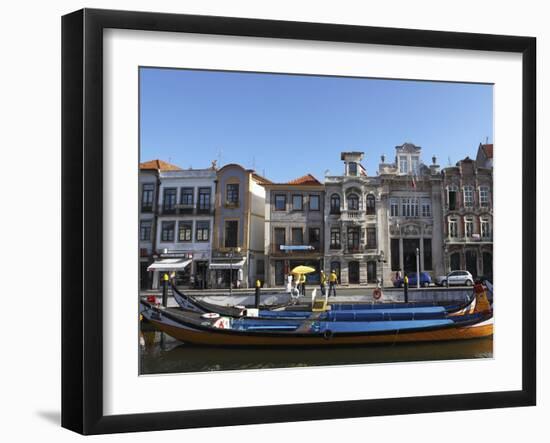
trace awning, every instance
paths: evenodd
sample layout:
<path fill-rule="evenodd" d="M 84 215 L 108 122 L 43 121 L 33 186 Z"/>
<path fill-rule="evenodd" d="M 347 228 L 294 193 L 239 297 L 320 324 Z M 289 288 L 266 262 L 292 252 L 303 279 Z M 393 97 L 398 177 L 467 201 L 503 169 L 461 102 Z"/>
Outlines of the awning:
<path fill-rule="evenodd" d="M 242 259 L 242 260 L 234 262 L 231 264 L 230 262 L 226 262 L 210 263 L 209 268 L 212 269 L 216 270 L 229 269 L 242 269 L 243 266 L 245 262 L 245 259 Z"/>
<path fill-rule="evenodd" d="M 147 269 L 149 271 L 180 271 L 184 269 L 193 261 L 189 259 L 177 258 L 170 258 L 168 259 L 164 259 L 158 260 L 151 264 Z"/>

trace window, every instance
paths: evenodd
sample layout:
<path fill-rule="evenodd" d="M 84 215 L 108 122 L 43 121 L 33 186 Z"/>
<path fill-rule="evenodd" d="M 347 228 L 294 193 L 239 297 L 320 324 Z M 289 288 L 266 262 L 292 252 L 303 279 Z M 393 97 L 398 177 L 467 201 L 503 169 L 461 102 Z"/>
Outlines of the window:
<path fill-rule="evenodd" d="M 239 204 L 239 184 L 227 184 L 226 187 L 226 204 L 229 206 L 238 206 Z"/>
<path fill-rule="evenodd" d="M 469 217 L 464 219 L 464 228 L 465 236 L 470 238 L 471 237 L 473 236 L 473 218 L 472 218 Z"/>
<path fill-rule="evenodd" d="M 390 200 L 390 216 L 399 216 L 399 209 L 398 200 L 394 198 L 393 198 L 391 199 Z"/>
<path fill-rule="evenodd" d="M 419 169 L 419 158 L 417 157 L 411 157 L 411 173 L 414 175 L 418 175 Z"/>
<path fill-rule="evenodd" d="M 347 209 L 350 210 L 358 210 L 359 208 L 359 200 L 357 195 L 355 194 L 349 194 L 347 198 Z"/>
<path fill-rule="evenodd" d="M 457 219 L 453 218 L 451 218 L 448 223 L 449 237 L 453 238 L 457 238 L 458 236 L 458 223 Z"/>
<path fill-rule="evenodd" d="M 275 206 L 275 210 L 278 211 L 285 211 L 286 209 L 286 195 L 282 194 L 276 194 L 274 198 Z"/>
<path fill-rule="evenodd" d="M 353 228 L 349 227 L 347 232 L 348 242 L 348 248 L 353 251 L 358 251 L 360 247 L 360 232 L 358 228 Z"/>
<path fill-rule="evenodd" d="M 303 239 L 303 232 L 302 228 L 292 228 L 292 244 L 295 245 L 302 245 L 304 244 Z"/>
<path fill-rule="evenodd" d="M 318 195 L 309 195 L 309 210 L 312 211 L 319 211 L 320 209 L 320 199 Z"/>
<path fill-rule="evenodd" d="M 367 245 L 365 246 L 369 249 L 375 249 L 376 247 L 376 228 L 367 228 L 366 231 L 367 241 Z"/>
<path fill-rule="evenodd" d="M 309 245 L 313 247 L 314 247 L 315 250 L 319 250 L 320 244 L 320 228 L 309 228 Z"/>
<path fill-rule="evenodd" d="M 490 229 L 489 222 L 488 218 L 486 218 L 482 217 L 481 219 L 480 217 L 480 229 L 481 237 L 485 239 L 490 238 Z"/>
<path fill-rule="evenodd" d="M 203 213 L 207 213 L 210 211 L 211 207 L 211 189 L 207 187 L 205 188 L 199 188 L 198 197 L 198 211 Z"/>
<path fill-rule="evenodd" d="M 280 246 L 286 244 L 285 233 L 285 228 L 275 228 L 274 230 L 275 252 L 280 251 Z"/>
<path fill-rule="evenodd" d="M 175 228 L 175 222 L 173 221 L 163 221 L 161 227 L 161 241 L 164 242 L 173 242 L 174 240 Z"/>
<path fill-rule="evenodd" d="M 408 164 L 408 160 L 406 156 L 400 156 L 399 159 L 399 171 L 401 174 L 405 174 L 409 172 Z"/>
<path fill-rule="evenodd" d="M 422 217 L 431 217 L 431 201 L 428 199 L 422 199 L 421 204 L 421 211 Z"/>
<path fill-rule="evenodd" d="M 209 236 L 210 222 L 208 221 L 197 221 L 196 224 L 196 241 L 199 242 L 204 242 L 209 241 Z"/>
<path fill-rule="evenodd" d="M 186 187 L 188 188 L 181 188 L 181 191 L 180 202 L 182 206 L 192 207 L 194 202 L 193 200 L 194 194 L 194 189 L 192 188 Z"/>
<path fill-rule="evenodd" d="M 225 237 L 224 235 L 225 240 L 224 244 L 226 248 L 238 247 L 238 220 L 229 220 L 225 222 Z"/>
<path fill-rule="evenodd" d="M 370 194 L 368 196 L 367 194 L 366 205 L 367 206 L 366 211 L 367 215 L 375 215 L 375 199 L 374 195 Z"/>
<path fill-rule="evenodd" d="M 483 207 L 488 207 L 489 205 L 489 187 L 487 186 L 480 186 L 479 191 L 479 198 L 480 206 Z"/>
<path fill-rule="evenodd" d="M 191 242 L 192 240 L 192 236 L 193 222 L 191 221 L 187 221 L 183 222 L 179 222 L 178 229 L 178 241 L 181 242 Z"/>
<path fill-rule="evenodd" d="M 448 204 L 449 210 L 456 210 L 457 208 L 457 190 L 456 186 L 450 186 L 448 189 Z"/>
<path fill-rule="evenodd" d="M 140 240 L 143 241 L 150 241 L 151 239 L 151 233 L 152 221 L 150 220 L 143 220 L 141 221 L 140 222 Z"/>
<path fill-rule="evenodd" d="M 349 162 L 351 163 L 348 163 L 348 174 L 353 176 L 357 176 L 357 163 L 353 162 Z"/>
<path fill-rule="evenodd" d="M 391 269 L 392 271 L 396 271 L 400 270 L 400 240 L 397 238 L 392 238 L 390 243 L 391 253 Z"/>
<path fill-rule="evenodd" d="M 141 207 L 142 212 L 151 212 L 153 208 L 154 190 L 154 184 L 143 184 L 142 188 L 142 192 Z"/>
<path fill-rule="evenodd" d="M 474 202 L 474 198 L 473 187 L 471 186 L 464 186 L 463 190 L 464 198 L 464 206 L 467 207 L 473 207 Z"/>
<path fill-rule="evenodd" d="M 340 228 L 331 228 L 330 235 L 330 248 L 333 249 L 340 249 L 341 245 L 340 236 Z"/>
<path fill-rule="evenodd" d="M 401 200 L 401 215 L 405 217 L 418 217 L 418 199 L 414 198 L 404 198 L 402 199 Z"/>
<path fill-rule="evenodd" d="M 175 209 L 177 190 L 176 188 L 165 188 L 163 194 L 163 212 L 166 213 L 172 213 L 176 210 Z"/>
<path fill-rule="evenodd" d="M 339 214 L 340 212 L 340 196 L 337 194 L 332 194 L 330 200 L 330 213 L 333 214 Z"/>
<path fill-rule="evenodd" d="M 424 270 L 429 271 L 427 270 L 432 270 L 432 242 L 431 238 L 424 238 L 423 241 L 424 264 Z"/>
<path fill-rule="evenodd" d="M 292 206 L 294 211 L 302 211 L 303 209 L 303 197 L 301 194 L 297 194 L 292 196 Z"/>

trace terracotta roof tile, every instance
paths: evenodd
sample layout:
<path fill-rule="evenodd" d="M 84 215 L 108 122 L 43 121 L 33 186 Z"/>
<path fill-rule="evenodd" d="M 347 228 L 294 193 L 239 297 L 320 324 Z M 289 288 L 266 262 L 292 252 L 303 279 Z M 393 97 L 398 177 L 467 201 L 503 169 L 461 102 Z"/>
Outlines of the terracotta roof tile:
<path fill-rule="evenodd" d="M 485 153 L 486 157 L 492 159 L 493 157 L 493 144 L 483 144 L 482 147 Z"/>
<path fill-rule="evenodd" d="M 140 163 L 140 170 L 157 170 L 166 171 L 177 170 L 181 170 L 181 168 L 177 166 L 158 159 Z"/>
<path fill-rule="evenodd" d="M 309 174 L 303 176 L 290 181 L 285 184 L 300 185 L 321 185 L 321 184 L 313 175 Z"/>

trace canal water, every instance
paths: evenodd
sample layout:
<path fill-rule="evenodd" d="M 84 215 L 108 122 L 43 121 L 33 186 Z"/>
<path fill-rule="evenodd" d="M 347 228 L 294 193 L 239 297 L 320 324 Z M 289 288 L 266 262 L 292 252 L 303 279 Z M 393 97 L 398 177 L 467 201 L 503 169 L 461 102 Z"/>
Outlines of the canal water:
<path fill-rule="evenodd" d="M 184 344 L 163 333 L 154 331 L 145 331 L 143 335 L 143 340 L 140 346 L 140 374 L 147 374 L 195 372 L 300 367 L 379 363 L 423 361 L 462 359 L 493 358 L 493 339 L 489 338 L 432 343 L 425 343 L 345 347 L 331 348 L 302 348 L 270 349 L 266 348 L 240 349 L 204 347 Z"/>

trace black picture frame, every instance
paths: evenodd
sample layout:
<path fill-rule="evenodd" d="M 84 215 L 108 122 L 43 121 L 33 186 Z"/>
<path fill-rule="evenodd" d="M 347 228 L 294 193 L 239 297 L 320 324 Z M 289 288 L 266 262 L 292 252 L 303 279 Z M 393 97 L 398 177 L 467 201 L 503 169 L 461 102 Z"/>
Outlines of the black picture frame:
<path fill-rule="evenodd" d="M 93 434 L 328 419 L 525 406 L 536 405 L 536 93 L 536 38 L 526 37 L 400 29 L 207 16 L 83 9 L 62 17 L 62 426 L 83 434 Z M 521 54 L 523 74 L 522 120 L 523 200 L 522 205 L 523 275 L 521 301 L 522 309 L 522 389 L 514 391 L 416 397 L 248 407 L 106 416 L 103 412 L 102 271 L 102 250 L 103 136 L 102 114 L 103 31 L 109 28 L 308 40 L 508 52 Z"/>

